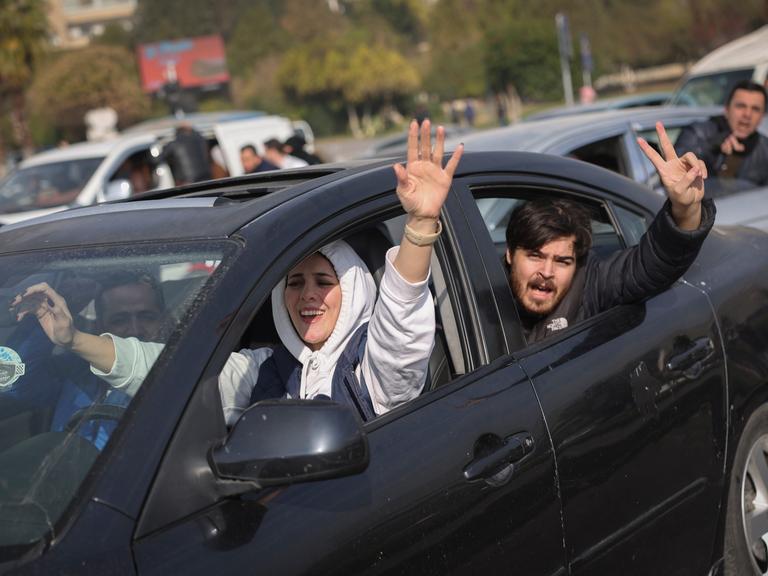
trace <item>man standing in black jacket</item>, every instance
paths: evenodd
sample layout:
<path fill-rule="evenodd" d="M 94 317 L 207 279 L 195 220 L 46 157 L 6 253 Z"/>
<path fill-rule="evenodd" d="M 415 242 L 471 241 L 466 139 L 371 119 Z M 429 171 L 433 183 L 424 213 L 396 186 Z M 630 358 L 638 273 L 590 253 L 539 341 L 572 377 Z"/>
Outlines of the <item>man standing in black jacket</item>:
<path fill-rule="evenodd" d="M 746 180 L 757 186 L 768 185 L 768 139 L 756 131 L 764 116 L 766 108 L 766 91 L 764 87 L 751 81 L 741 81 L 732 88 L 727 99 L 723 116 L 717 116 L 705 121 L 695 123 L 683 129 L 677 139 L 675 146 L 678 152 L 691 151 L 704 161 L 712 177 Z"/>
<path fill-rule="evenodd" d="M 678 157 L 662 125 L 658 122 L 657 127 L 664 159 L 642 139 L 637 140 L 658 171 L 669 198 L 637 245 L 617 252 L 602 261 L 589 253 L 591 242 L 590 215 L 579 203 L 566 200 L 534 200 L 522 204 L 514 210 L 507 228 L 506 261 L 509 267 L 509 277 L 528 342 L 534 342 L 615 305 L 637 302 L 663 291 L 679 278 L 694 261 L 707 234 L 714 223 L 715 207 L 711 199 L 704 200 L 704 183 L 707 173 L 704 163 L 690 152 Z"/>
<path fill-rule="evenodd" d="M 189 122 L 183 121 L 177 126 L 174 140 L 165 147 L 163 154 L 170 167 L 177 185 L 181 185 L 211 179 L 211 162 L 207 143 L 204 137 L 194 129 Z"/>

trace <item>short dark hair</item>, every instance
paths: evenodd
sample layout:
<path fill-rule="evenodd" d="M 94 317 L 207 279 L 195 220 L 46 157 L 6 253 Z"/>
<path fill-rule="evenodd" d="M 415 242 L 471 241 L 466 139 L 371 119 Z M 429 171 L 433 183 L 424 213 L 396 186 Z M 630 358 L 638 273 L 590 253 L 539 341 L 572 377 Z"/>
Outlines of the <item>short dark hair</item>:
<path fill-rule="evenodd" d="M 258 155 L 258 153 L 254 145 L 250 144 L 245 144 L 247 145 L 243 145 L 240 149 L 240 153 L 244 152 L 245 151 L 249 151 L 256 155 Z"/>
<path fill-rule="evenodd" d="M 128 285 L 143 284 L 150 287 L 155 297 L 156 304 L 161 311 L 165 311 L 165 300 L 162 288 L 154 275 L 148 272 L 141 270 L 136 271 L 127 270 L 110 273 L 99 279 L 100 288 L 94 302 L 96 316 L 99 321 L 103 320 L 104 310 L 104 304 L 103 297 L 105 293 L 115 288 Z"/>
<path fill-rule="evenodd" d="M 766 102 L 768 99 L 765 87 L 750 80 L 741 80 L 733 85 L 728 95 L 725 105 L 727 107 L 729 106 L 737 90 L 743 90 L 760 93 L 763 97 L 764 103 L 764 109 L 766 106 Z"/>
<path fill-rule="evenodd" d="M 277 138 L 271 138 L 263 142 L 264 147 L 268 149 L 272 149 L 282 151 L 283 145 Z"/>
<path fill-rule="evenodd" d="M 512 254 L 517 247 L 527 250 L 536 250 L 548 243 L 558 239 L 570 236 L 575 236 L 574 247 L 577 265 L 583 264 L 592 244 L 590 212 L 582 204 L 566 199 L 534 199 L 522 202 L 512 212 L 506 231 L 507 247 Z"/>

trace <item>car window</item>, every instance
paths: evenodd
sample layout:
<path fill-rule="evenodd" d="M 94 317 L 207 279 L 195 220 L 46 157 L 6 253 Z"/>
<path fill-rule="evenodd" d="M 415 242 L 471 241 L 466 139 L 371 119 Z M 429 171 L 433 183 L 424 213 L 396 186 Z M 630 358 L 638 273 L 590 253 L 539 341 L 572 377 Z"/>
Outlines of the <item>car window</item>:
<path fill-rule="evenodd" d="M 449 287 L 445 277 L 447 273 L 438 257 L 433 255 L 431 266 L 432 270 L 429 286 L 431 295 L 430 303 L 434 308 L 436 323 L 435 341 L 429 358 L 425 384 L 422 394 L 446 384 L 465 372 L 467 366 L 466 353 L 459 335 L 456 304 L 456 297 Z M 387 250 L 398 243 L 403 233 L 405 217 L 399 216 L 371 224 L 342 238 L 365 263 L 373 278 L 376 286 L 376 298 L 380 298 L 381 292 L 380 287 L 386 266 L 385 257 Z M 284 346 L 275 324 L 272 301 L 268 300 L 258 309 L 239 343 L 240 352 L 247 356 L 258 372 L 255 376 L 257 387 L 262 388 L 264 370 L 262 366 L 268 356 L 278 364 L 283 361 L 277 350 L 290 350 L 290 345 Z M 231 425 L 236 417 L 228 412 L 227 395 L 222 389 L 230 384 L 222 384 L 222 380 L 230 381 L 231 367 L 241 360 L 230 357 L 220 376 L 220 384 L 226 420 Z M 281 387 L 274 395 L 258 396 L 259 400 L 270 398 L 283 398 L 287 392 Z M 403 328 L 391 326 L 393 338 Z M 256 396 L 250 395 L 251 400 L 255 401 Z M 296 396 L 288 390 L 292 398 Z"/>
<path fill-rule="evenodd" d="M 127 180 L 130 184 L 130 188 L 131 194 L 137 194 L 157 188 L 159 184 L 158 178 L 154 170 L 156 162 L 149 149 L 145 149 L 133 153 L 122 162 L 110 179 L 110 181 L 123 180 Z"/>
<path fill-rule="evenodd" d="M 648 222 L 644 216 L 621 206 L 614 205 L 614 211 L 621 227 L 623 232 L 625 243 L 628 246 L 633 246 L 638 244 L 641 238 L 646 231 L 648 226 Z"/>
<path fill-rule="evenodd" d="M 121 425 L 126 410 L 145 381 L 141 379 L 109 380 L 93 372 L 88 362 L 53 333 L 50 338 L 44 329 L 54 317 L 70 316 L 80 335 L 78 342 L 107 332 L 149 347 L 155 352 L 141 367 L 146 374 L 172 334 L 183 329 L 193 305 L 218 276 L 215 272 L 231 251 L 229 244 L 207 243 L 203 245 L 165 245 L 155 248 L 113 247 L 6 256 L 0 257 L 0 298 L 5 304 L 0 311 L 0 509 L 4 510 L 0 524 L 0 546 L 18 546 L 37 541 L 56 526 L 100 452 L 108 448 L 112 436 Z M 112 373 L 119 372 L 119 360 L 112 366 Z M 19 293 L 28 295 L 20 303 L 16 297 Z"/>
<path fill-rule="evenodd" d="M 496 196 L 500 191 L 487 192 L 478 189 L 475 193 L 476 202 L 500 259 L 504 257 L 506 246 L 506 230 L 513 209 L 527 198 L 531 197 L 529 193 L 517 190 L 509 192 L 510 196 Z M 604 208 L 598 205 L 590 205 L 592 216 L 591 224 L 593 243 L 593 251 L 600 256 L 606 255 L 625 246 L 622 241 Z"/>
<path fill-rule="evenodd" d="M 496 256 L 495 260 L 500 268 L 504 278 L 509 279 L 509 267 L 505 259 L 506 245 L 506 233 L 513 211 L 524 202 L 530 199 L 568 199 L 579 203 L 586 208 L 590 216 L 590 223 L 592 235 L 592 257 L 604 258 L 626 247 L 634 238 L 621 233 L 617 229 L 608 207 L 605 203 L 580 196 L 573 196 L 560 191 L 520 186 L 491 186 L 483 185 L 471 189 L 474 199 L 494 245 Z M 625 209 L 625 217 L 639 230 L 644 224 L 639 221 L 640 216 Z M 512 288 L 508 281 L 506 287 L 510 294 L 502 296 L 502 301 L 513 302 Z"/>
<path fill-rule="evenodd" d="M 0 213 L 7 213 L 28 211 L 67 205 L 74 201 L 103 160 L 99 157 L 47 163 L 25 167 L 15 171 L 0 183 Z"/>
<path fill-rule="evenodd" d="M 641 153 L 637 155 L 642 160 L 644 172 L 649 175 L 649 179 L 648 183 L 653 190 L 661 187 L 661 182 L 655 167 L 645 153 Z M 658 136 L 655 128 L 643 130 L 637 130 L 637 136 L 645 139 L 660 155 L 662 153 Z M 665 125 L 666 132 L 671 142 L 676 142 L 683 127 L 684 126 L 671 126 Z M 639 148 L 639 145 L 635 144 Z"/>
<path fill-rule="evenodd" d="M 597 165 L 617 173 L 629 176 L 622 141 L 622 136 L 616 136 L 590 143 L 570 151 L 567 155 L 574 158 L 593 164 Z"/>
<path fill-rule="evenodd" d="M 724 105 L 728 93 L 732 86 L 739 81 L 752 79 L 754 68 L 743 69 L 720 72 L 691 78 L 677 91 L 672 100 L 672 105 L 699 106 Z"/>

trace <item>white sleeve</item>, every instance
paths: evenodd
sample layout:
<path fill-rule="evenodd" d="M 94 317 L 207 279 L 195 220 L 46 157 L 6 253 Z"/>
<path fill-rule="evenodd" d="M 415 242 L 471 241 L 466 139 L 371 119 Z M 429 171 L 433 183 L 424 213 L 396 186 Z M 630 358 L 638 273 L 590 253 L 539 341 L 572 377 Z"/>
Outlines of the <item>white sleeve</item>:
<path fill-rule="evenodd" d="M 106 333 L 101 335 L 111 338 L 115 349 L 115 361 L 109 372 L 102 372 L 91 365 L 91 371 L 105 381 L 111 386 L 124 392 L 131 397 L 134 396 L 164 348 L 164 344 L 152 342 L 143 342 L 134 337 L 122 338 Z"/>
<path fill-rule="evenodd" d="M 425 383 L 431 351 L 434 345 L 435 327 L 435 314 L 431 294 L 428 288 L 428 278 L 418 283 L 410 283 L 403 278 L 392 264 L 400 247 L 393 247 L 386 254 L 385 272 L 381 282 L 378 299 L 369 325 L 367 344 L 361 368 L 376 414 L 382 414 L 418 396 Z"/>
<path fill-rule="evenodd" d="M 253 350 L 245 349 L 230 355 L 219 376 L 219 389 L 226 425 L 232 427 L 245 409 L 250 406 L 251 393 L 257 382 L 261 364 L 271 356 L 273 352 L 271 348 L 260 348 Z"/>

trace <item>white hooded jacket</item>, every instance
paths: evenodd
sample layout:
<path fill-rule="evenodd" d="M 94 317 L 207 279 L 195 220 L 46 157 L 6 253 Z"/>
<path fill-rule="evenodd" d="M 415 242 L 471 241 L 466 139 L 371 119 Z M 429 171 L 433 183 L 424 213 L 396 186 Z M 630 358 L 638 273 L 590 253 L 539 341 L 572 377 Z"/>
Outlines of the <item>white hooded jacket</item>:
<path fill-rule="evenodd" d="M 319 250 L 332 264 L 339 280 L 342 294 L 341 310 L 332 334 L 319 350 L 312 352 L 297 335 L 284 304 L 285 279 L 272 290 L 273 319 L 282 342 L 291 354 L 302 364 L 300 398 L 313 398 L 319 395 L 331 396 L 332 381 L 337 362 L 351 337 L 362 324 L 369 321 L 367 342 L 363 359 L 357 368 L 357 376 L 366 383 L 376 414 L 381 414 L 418 396 L 425 383 L 429 359 L 434 343 L 435 323 L 434 308 L 426 280 L 414 284 L 404 280 L 392 264 L 399 248 L 391 248 L 386 255 L 386 266 L 377 301 L 375 284 L 366 266 L 350 246 L 342 241 L 334 241 Z M 257 382 L 261 364 L 271 356 L 272 348 L 247 349 L 231 354 L 219 377 L 219 387 L 226 424 L 232 426 L 250 404 L 251 394 Z M 121 388 L 133 396 L 162 350 L 162 344 L 140 342 L 134 338 L 123 339 L 113 336 L 117 360 L 108 374 L 91 369 L 116 388 Z"/>

